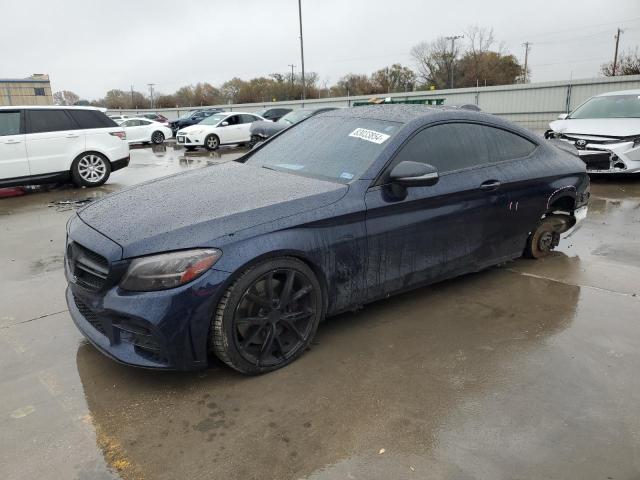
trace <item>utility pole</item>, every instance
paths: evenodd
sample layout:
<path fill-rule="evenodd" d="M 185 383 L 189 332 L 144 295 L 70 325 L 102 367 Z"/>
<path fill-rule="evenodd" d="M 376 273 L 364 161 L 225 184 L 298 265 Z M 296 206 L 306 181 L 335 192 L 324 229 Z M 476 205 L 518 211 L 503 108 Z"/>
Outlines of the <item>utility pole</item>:
<path fill-rule="evenodd" d="M 153 87 L 157 84 L 149 83 L 148 85 L 150 89 L 150 104 L 151 102 L 150 108 L 153 109 L 154 105 Z"/>
<path fill-rule="evenodd" d="M 302 0 L 298 0 L 299 14 L 300 43 L 301 53 L 301 68 L 302 90 L 302 100 L 304 101 L 306 97 L 305 71 L 304 62 L 303 34 L 302 27 L 301 1 Z"/>
<path fill-rule="evenodd" d="M 135 86 L 131 85 L 131 106 L 133 109 L 134 105 L 134 87 Z M 136 106 L 135 106 L 136 108 L 138 107 Z"/>
<path fill-rule="evenodd" d="M 464 35 L 453 35 L 455 36 L 450 36 L 446 37 L 447 40 L 451 40 L 452 57 L 451 62 L 451 70 L 450 74 L 451 78 L 451 84 L 450 86 L 452 90 L 454 87 L 454 73 L 455 51 L 455 40 L 464 38 Z"/>
<path fill-rule="evenodd" d="M 522 44 L 525 48 L 525 53 L 524 70 L 523 83 L 527 83 L 528 77 L 528 56 L 531 44 L 531 43 L 527 41 Z"/>
<path fill-rule="evenodd" d="M 293 64 L 288 64 L 289 67 L 291 67 L 291 75 L 290 79 L 291 89 L 291 94 L 293 94 L 294 90 L 294 71 L 295 65 Z M 289 98 L 291 98 L 291 95 L 289 95 Z"/>
<path fill-rule="evenodd" d="M 618 27 L 617 32 L 617 33 L 614 37 L 616 41 L 615 44 L 615 49 L 613 65 L 612 74 L 614 76 L 616 76 L 617 65 L 618 51 L 620 36 L 624 31 L 619 28 Z"/>

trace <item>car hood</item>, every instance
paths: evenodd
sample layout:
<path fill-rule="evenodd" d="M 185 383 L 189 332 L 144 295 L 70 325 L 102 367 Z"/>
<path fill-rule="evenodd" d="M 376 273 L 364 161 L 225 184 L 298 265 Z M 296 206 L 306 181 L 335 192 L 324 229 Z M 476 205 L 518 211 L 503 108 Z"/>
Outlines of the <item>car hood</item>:
<path fill-rule="evenodd" d="M 330 182 L 312 179 L 235 162 L 229 162 L 163 178 L 120 191 L 95 202 L 78 212 L 79 217 L 88 225 L 121 246 L 123 250 L 123 258 L 132 257 L 165 251 L 207 246 L 214 247 L 217 238 L 293 215 L 323 207 L 340 199 L 347 192 L 347 186 Z"/>
<path fill-rule="evenodd" d="M 204 128 L 211 128 L 214 126 L 210 125 L 205 125 L 196 124 L 188 126 L 187 126 L 180 130 L 183 132 L 191 132 L 199 130 L 201 130 Z"/>
<path fill-rule="evenodd" d="M 635 135 L 640 135 L 640 118 L 607 118 L 603 119 L 575 119 L 557 120 L 550 123 L 550 128 L 554 131 L 560 133 L 614 137 L 625 137 Z"/>
<path fill-rule="evenodd" d="M 250 131 L 251 135 L 259 135 L 264 137 L 268 137 L 272 136 L 281 131 L 291 126 L 282 122 L 260 121 L 256 121 L 251 124 Z"/>

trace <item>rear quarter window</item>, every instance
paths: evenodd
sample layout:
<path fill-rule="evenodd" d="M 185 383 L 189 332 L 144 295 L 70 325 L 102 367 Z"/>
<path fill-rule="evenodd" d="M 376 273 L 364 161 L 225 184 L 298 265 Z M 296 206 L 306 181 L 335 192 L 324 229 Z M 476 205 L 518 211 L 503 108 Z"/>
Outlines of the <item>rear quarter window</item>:
<path fill-rule="evenodd" d="M 92 110 L 68 110 L 68 112 L 78 125 L 82 129 L 109 128 L 118 126 L 115 122 L 100 111 Z"/>

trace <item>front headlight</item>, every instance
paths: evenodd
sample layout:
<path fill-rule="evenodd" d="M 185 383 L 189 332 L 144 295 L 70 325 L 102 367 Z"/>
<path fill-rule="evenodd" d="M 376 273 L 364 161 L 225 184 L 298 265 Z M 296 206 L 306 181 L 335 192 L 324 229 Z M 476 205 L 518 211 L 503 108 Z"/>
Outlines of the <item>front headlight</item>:
<path fill-rule="evenodd" d="M 132 261 L 120 284 L 121 288 L 132 291 L 151 291 L 169 289 L 185 284 L 199 277 L 214 265 L 223 253 L 216 249 L 199 249 L 195 250 L 182 251 L 137 258 Z"/>
<path fill-rule="evenodd" d="M 187 133 L 189 134 L 196 134 L 194 135 L 200 134 L 204 131 L 201 130 L 192 130 Z"/>

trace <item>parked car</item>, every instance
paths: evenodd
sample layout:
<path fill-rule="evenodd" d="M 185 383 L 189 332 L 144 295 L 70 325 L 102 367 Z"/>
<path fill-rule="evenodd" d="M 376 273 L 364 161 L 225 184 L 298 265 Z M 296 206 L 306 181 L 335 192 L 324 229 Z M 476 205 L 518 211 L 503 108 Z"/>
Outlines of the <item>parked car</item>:
<path fill-rule="evenodd" d="M 250 127 L 253 122 L 260 121 L 264 121 L 264 119 L 252 113 L 242 112 L 224 112 L 212 115 L 204 119 L 199 123 L 179 130 L 176 135 L 177 144 L 185 146 L 188 150 L 192 150 L 199 146 L 203 146 L 209 150 L 216 150 L 220 145 L 241 144 L 250 142 Z"/>
<path fill-rule="evenodd" d="M 292 111 L 282 117 L 276 122 L 266 122 L 268 121 L 257 122 L 251 126 L 250 130 L 251 140 L 251 144 L 255 144 L 263 141 L 281 131 L 311 116 L 337 109 L 334 107 L 323 107 L 319 108 L 305 108 Z"/>
<path fill-rule="evenodd" d="M 277 121 L 285 115 L 291 112 L 292 108 L 274 107 L 272 108 L 267 108 L 255 113 L 266 120 L 274 121 L 273 122 Z"/>
<path fill-rule="evenodd" d="M 108 115 L 108 117 L 118 124 L 122 123 L 125 120 L 131 117 L 127 115 Z"/>
<path fill-rule="evenodd" d="M 238 162 L 230 162 L 155 180 L 91 203 L 69 220 L 65 267 L 68 283 L 66 298 L 71 317 L 85 336 L 100 350 L 118 361 L 143 367 L 181 369 L 205 368 L 210 352 L 241 373 L 255 374 L 277 369 L 293 361 L 308 348 L 321 319 L 409 289 L 494 265 L 526 254 L 538 258 L 546 255 L 557 245 L 560 236 L 586 215 L 590 181 L 583 163 L 519 126 L 491 115 L 465 110 L 402 105 L 390 105 L 338 110 L 309 118 L 251 151 Z"/>
<path fill-rule="evenodd" d="M 601 174 L 622 173 L 640 173 L 640 90 L 627 90 L 607 93 L 592 97 L 569 114 L 560 114 L 559 119 L 550 123 L 550 129 L 544 134 L 548 138 L 554 138 L 571 145 L 577 155 L 584 161 L 588 172 Z"/>
<path fill-rule="evenodd" d="M 172 130 L 168 127 L 158 122 L 151 121 L 146 118 L 129 118 L 121 123 L 120 126 L 124 128 L 127 136 L 127 140 L 129 144 L 138 143 L 147 143 L 162 144 L 166 138 L 172 138 L 173 134 Z"/>
<path fill-rule="evenodd" d="M 18 185 L 54 183 L 72 180 L 76 185 L 88 187 L 102 185 L 109 177 L 111 172 L 126 167 L 129 163 L 129 148 L 124 130 L 97 108 L 85 107 L 12 106 L 0 108 L 0 187 Z"/>
<path fill-rule="evenodd" d="M 145 114 L 140 114 L 136 116 L 139 118 L 144 118 L 166 125 L 164 126 L 169 126 L 169 119 L 164 116 L 160 114 L 156 113 L 143 113 Z"/>
<path fill-rule="evenodd" d="M 175 133 L 178 129 L 193 125 L 198 123 L 204 119 L 216 113 L 224 112 L 222 109 L 208 109 L 204 110 L 197 110 L 188 112 L 179 118 L 175 120 L 170 122 L 170 127 L 173 131 Z"/>

